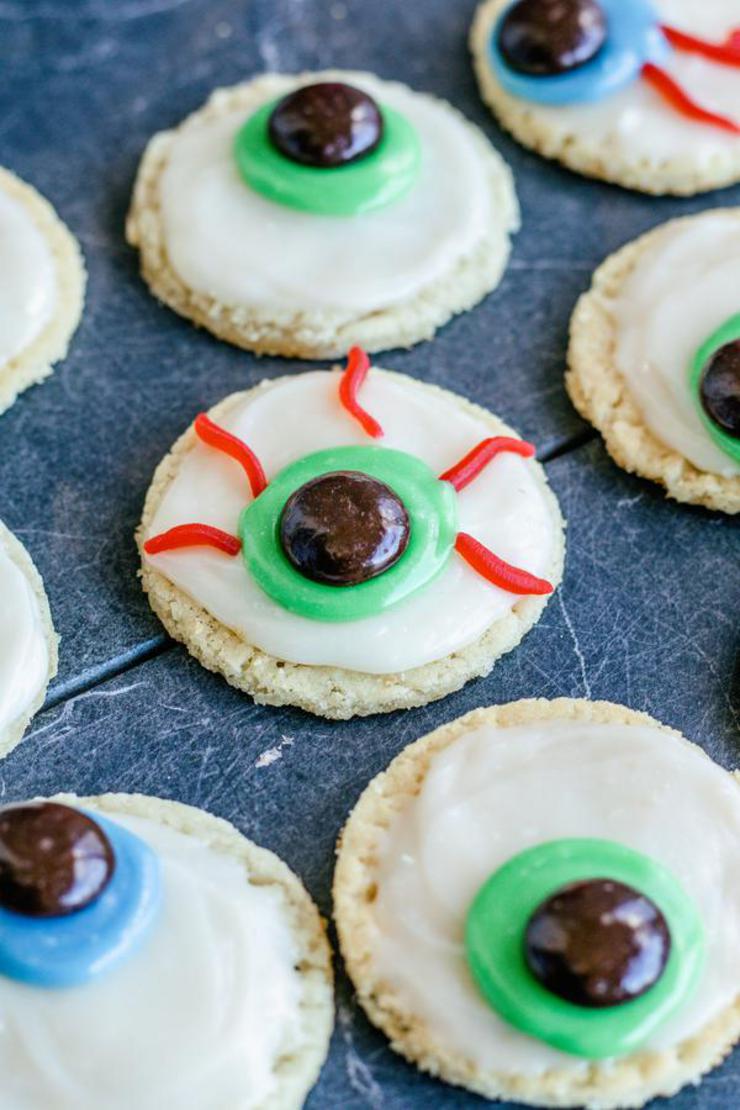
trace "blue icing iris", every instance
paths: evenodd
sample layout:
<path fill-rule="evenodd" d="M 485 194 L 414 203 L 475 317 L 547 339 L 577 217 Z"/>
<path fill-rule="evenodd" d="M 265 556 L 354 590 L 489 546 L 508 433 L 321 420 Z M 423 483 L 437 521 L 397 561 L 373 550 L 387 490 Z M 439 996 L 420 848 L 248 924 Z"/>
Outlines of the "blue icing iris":
<path fill-rule="evenodd" d="M 509 9 L 502 14 L 493 31 L 490 42 L 489 58 L 494 74 L 505 91 L 518 98 L 552 106 L 562 106 L 599 101 L 639 78 L 643 66 L 647 61 L 658 65 L 669 55 L 671 48 L 659 26 L 659 19 L 649 0 L 599 0 L 608 22 L 607 40 L 597 55 L 587 62 L 569 72 L 550 76 L 531 76 L 517 71 L 508 65 L 498 46 L 501 24 Z"/>
<path fill-rule="evenodd" d="M 81 910 L 64 917 L 32 918 L 0 908 L 0 974 L 38 987 L 69 987 L 79 985 L 102 975 L 132 954 L 147 935 L 157 915 L 161 902 L 160 863 L 150 847 L 139 838 L 114 822 L 95 814 L 88 814 L 107 835 L 115 855 L 115 867 L 110 881 L 97 900 Z"/>

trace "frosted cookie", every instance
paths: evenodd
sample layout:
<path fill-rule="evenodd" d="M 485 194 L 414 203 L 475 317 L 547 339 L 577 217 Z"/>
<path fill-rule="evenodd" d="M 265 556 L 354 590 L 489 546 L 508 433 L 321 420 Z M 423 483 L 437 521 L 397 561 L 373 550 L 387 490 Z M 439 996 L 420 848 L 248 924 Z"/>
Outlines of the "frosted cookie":
<path fill-rule="evenodd" d="M 368 786 L 351 814 L 340 841 L 334 887 L 335 912 L 341 949 L 362 1006 L 400 1052 L 423 1069 L 483 1095 L 541 1106 L 609 1108 L 641 1106 L 655 1096 L 672 1094 L 719 1063 L 740 1036 L 740 976 L 736 959 L 740 942 L 740 783 L 684 738 L 646 715 L 606 703 L 562 699 L 523 701 L 472 712 L 410 745 Z"/>
<path fill-rule="evenodd" d="M 67 1110 L 105 1106 L 107 1110 L 223 1110 L 224 1106 L 250 1110 L 298 1110 L 316 1079 L 326 1055 L 333 1021 L 333 997 L 330 953 L 319 914 L 299 880 L 280 859 L 243 837 L 229 823 L 192 807 L 140 795 L 111 794 L 82 800 L 69 795 L 0 808 L 0 1060 L 5 1110 Z"/>
<path fill-rule="evenodd" d="M 453 394 L 374 367 L 361 350 L 353 348 L 345 373 L 317 371 L 270 381 L 227 398 L 207 414 L 201 414 L 157 470 L 146 501 L 138 538 L 143 558 L 143 583 L 151 604 L 171 634 L 206 666 L 265 704 L 293 704 L 326 717 L 341 718 L 420 705 L 455 690 L 472 677 L 487 674 L 499 656 L 514 647 L 537 620 L 562 573 L 563 527 L 558 507 L 530 445 L 517 438 L 497 417 Z"/>
<path fill-rule="evenodd" d="M 471 47 L 482 96 L 502 124 L 524 145 L 581 173 L 649 193 L 689 195 L 740 181 L 740 17 L 736 0 L 527 0 L 485 0 L 478 9 L 471 32 Z"/>
<path fill-rule="evenodd" d="M 142 273 L 157 298 L 229 343 L 261 353 L 307 358 L 342 357 L 354 343 L 372 350 L 409 345 L 429 337 L 452 316 L 473 306 L 499 283 L 510 252 L 510 234 L 518 228 L 518 209 L 510 170 L 478 129 L 447 103 L 362 72 L 329 71 L 315 74 L 261 76 L 245 84 L 214 92 L 206 105 L 175 130 L 155 135 L 143 156 L 127 225 L 128 241 L 140 249 Z"/>
<path fill-rule="evenodd" d="M 42 580 L 24 547 L 0 521 L 0 670 L 0 757 L 7 755 L 21 739 L 31 718 L 44 702 L 47 686 L 57 671 L 57 640 Z"/>
<path fill-rule="evenodd" d="M 47 377 L 56 363 L 66 355 L 70 339 L 78 324 L 82 310 L 85 281 L 84 265 L 77 242 L 45 199 L 34 189 L 0 166 L 0 274 L 13 276 L 0 282 L 0 413 L 6 410 L 23 390 Z"/>
<path fill-rule="evenodd" d="M 603 434 L 608 451 L 623 468 L 662 483 L 671 497 L 736 514 L 740 507 L 740 209 L 716 210 L 664 224 L 609 257 L 595 273 L 591 290 L 581 297 L 572 320 L 567 388 L 577 410 Z"/>

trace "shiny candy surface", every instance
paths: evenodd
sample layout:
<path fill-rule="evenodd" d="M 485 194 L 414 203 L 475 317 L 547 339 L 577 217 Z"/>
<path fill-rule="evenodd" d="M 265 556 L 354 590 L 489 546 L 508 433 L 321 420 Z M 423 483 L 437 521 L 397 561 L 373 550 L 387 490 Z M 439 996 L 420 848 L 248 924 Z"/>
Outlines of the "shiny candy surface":
<path fill-rule="evenodd" d="M 321 82 L 304 87 L 285 97 L 273 110 L 269 120 L 269 136 L 276 149 L 287 158 L 301 164 L 321 168 L 332 168 L 353 162 L 376 148 L 383 134 L 383 120 L 377 104 L 369 95 L 354 87 L 338 82 Z"/>
<path fill-rule="evenodd" d="M 296 490 L 287 501 L 281 517 L 280 533 L 282 546 L 289 560 L 300 573 L 313 581 L 339 586 L 350 586 L 375 578 L 397 562 L 407 547 L 409 535 L 409 517 L 401 500 L 386 484 L 360 472 L 341 471 L 320 476 Z"/>
<path fill-rule="evenodd" d="M 664 969 L 670 949 L 670 936 L 664 916 L 651 900 L 631 886 L 608 879 L 593 879 L 570 885 L 554 893 L 535 910 L 527 925 L 525 940 L 526 961 L 531 971 L 547 990 L 573 1003 L 586 1007 L 605 1007 L 617 1005 L 642 995 L 658 980 Z"/>
<path fill-rule="evenodd" d="M 520 0 L 507 11 L 499 29 L 499 44 L 501 52 L 508 64 L 518 71 L 537 76 L 559 74 L 579 66 L 593 58 L 603 46 L 609 30 L 603 8 L 594 0 Z"/>
<path fill-rule="evenodd" d="M 732 437 L 740 439 L 740 339 L 736 339 L 721 347 L 712 357 L 703 372 L 700 385 L 700 394 L 703 407 L 710 419 L 720 428 Z"/>

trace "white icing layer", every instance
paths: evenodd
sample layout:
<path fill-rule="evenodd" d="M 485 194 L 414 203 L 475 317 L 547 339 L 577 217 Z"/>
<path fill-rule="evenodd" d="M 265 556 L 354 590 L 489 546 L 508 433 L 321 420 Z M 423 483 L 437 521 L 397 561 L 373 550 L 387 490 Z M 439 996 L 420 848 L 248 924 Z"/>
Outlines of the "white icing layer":
<path fill-rule="evenodd" d="M 405 198 L 379 211 L 355 217 L 327 217 L 301 212 L 270 201 L 248 187 L 238 173 L 232 151 L 234 136 L 251 112 L 239 111 L 205 121 L 194 121 L 175 136 L 161 181 L 160 196 L 166 246 L 171 264 L 186 285 L 226 304 L 243 304 L 291 313 L 306 310 L 366 313 L 403 301 L 445 273 L 474 249 L 497 217 L 504 233 L 511 213 L 494 213 L 490 176 L 474 134 L 450 109 L 398 85 L 352 74 L 352 82 L 406 116 L 418 131 L 422 146 L 422 169 L 416 185 Z M 283 93 L 300 84 L 296 78 L 284 78 Z"/>
<path fill-rule="evenodd" d="M 740 137 L 719 128 L 691 121 L 670 107 L 641 79 L 619 93 L 597 103 L 559 108 L 547 107 L 528 102 L 528 110 L 534 119 L 542 121 L 554 135 L 572 135 L 589 144 L 604 143 L 614 160 L 644 160 L 650 165 L 673 160 L 684 166 L 721 169 L 728 160 L 736 161 L 740 152 Z M 660 63 L 700 106 L 740 122 L 740 69 L 719 65 L 697 55 L 673 51 L 665 63 Z M 715 41 L 723 41 L 729 32 L 740 25 L 740 11 L 735 0 L 656 0 L 654 5 L 660 21 L 691 34 Z"/>
<path fill-rule="evenodd" d="M 474 896 L 487 877 L 520 851 L 561 836 L 615 839 L 669 867 L 699 907 L 707 932 L 707 961 L 697 993 L 650 1039 L 649 1048 L 665 1049 L 694 1034 L 733 1001 L 740 988 L 737 960 L 740 941 L 740 789 L 734 780 L 696 748 L 653 727 L 612 726 L 570 722 L 501 729 L 486 725 L 470 732 L 435 756 L 418 796 L 406 804 L 379 843 L 381 862 L 371 940 L 375 970 L 400 993 L 405 1007 L 425 1021 L 434 1040 L 475 1060 L 483 1068 L 536 1076 L 552 1066 L 578 1073 L 590 1066 L 508 1026 L 482 999 L 469 975 L 462 942 L 464 919 Z"/>
<path fill-rule="evenodd" d="M 47 679 L 49 660 L 47 638 L 38 599 L 22 570 L 10 557 L 0 538 L 0 734 L 26 714 L 42 689 Z"/>
<path fill-rule="evenodd" d="M 0 189 L 0 368 L 34 341 L 50 318 L 54 309 L 57 293 L 54 259 L 47 242 L 23 203 Z"/>
<path fill-rule="evenodd" d="M 740 474 L 740 467 L 713 442 L 700 417 L 693 391 L 689 387 L 689 370 L 698 348 L 729 318 L 740 313 L 740 213 L 710 212 L 666 230 L 660 240 L 643 253 L 617 300 L 609 305 L 617 324 L 616 362 L 655 437 L 684 456 L 699 469 L 728 477 Z"/>
<path fill-rule="evenodd" d="M 147 841 L 161 858 L 164 897 L 163 911 L 144 947 L 112 973 L 82 987 L 48 991 L 0 978 L 0 1066 L 3 1078 L 2 1106 L 7 1110 L 101 1110 L 163 1110 L 243 1110 L 264 1105 L 276 1090 L 275 1060 L 300 1037 L 300 979 L 294 968 L 297 952 L 279 887 L 247 883 L 244 865 L 190 837 L 149 820 L 117 815 L 114 819 Z"/>
<path fill-rule="evenodd" d="M 440 576 L 425 589 L 381 615 L 359 621 L 328 623 L 305 619 L 284 610 L 262 592 L 239 557 L 233 559 L 204 547 L 151 556 L 148 561 L 224 624 L 242 634 L 248 642 L 281 659 L 303 664 L 332 665 L 374 674 L 396 673 L 442 658 L 474 641 L 495 621 L 509 613 L 519 598 L 487 583 L 454 554 Z M 231 411 L 221 424 L 248 443 L 263 463 L 268 479 L 295 459 L 330 446 L 372 443 L 338 402 L 338 374 L 316 371 L 278 382 Z M 553 560 L 559 523 L 554 519 L 533 464 L 513 455 L 501 455 L 459 495 L 460 530 L 469 532 L 504 559 L 539 576 L 546 576 Z M 409 379 L 391 376 L 373 369 L 362 388 L 362 403 L 384 427 L 383 446 L 404 450 L 428 463 L 435 473 L 442 473 L 491 432 L 490 425 Z M 179 524 L 198 521 L 235 533 L 240 512 L 251 498 L 240 466 L 199 443 L 183 460 L 150 525 L 149 536 Z"/>

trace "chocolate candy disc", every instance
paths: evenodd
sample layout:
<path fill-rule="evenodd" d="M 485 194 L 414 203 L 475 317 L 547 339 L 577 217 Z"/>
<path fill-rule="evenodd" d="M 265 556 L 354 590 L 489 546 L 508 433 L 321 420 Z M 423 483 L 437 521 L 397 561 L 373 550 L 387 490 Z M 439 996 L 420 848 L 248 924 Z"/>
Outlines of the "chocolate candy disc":
<path fill-rule="evenodd" d="M 597 55 L 606 41 L 608 30 L 607 21 L 602 7 L 594 0 L 519 0 L 507 12 L 500 24 L 498 46 L 506 62 L 517 71 L 534 76 L 551 76 L 567 72 L 589 61 Z"/>
<path fill-rule="evenodd" d="M 0 907 L 30 917 L 50 917 L 70 914 L 87 906 L 99 896 L 110 880 L 115 866 L 114 854 L 107 836 L 93 820 L 78 810 L 54 802 L 33 802 L 7 806 L 0 810 Z"/>
<path fill-rule="evenodd" d="M 271 114 L 269 122 L 269 137 L 279 152 L 292 161 L 318 168 L 333 168 L 353 162 L 374 150 L 379 143 L 383 132 L 383 120 L 378 106 L 370 96 L 356 88 L 340 83 L 327 82 L 310 85 L 300 89 L 281 100 Z"/>
<path fill-rule="evenodd" d="M 572 884 L 558 891 L 539 906 L 526 924 L 525 953 L 528 967 L 546 989 L 568 1001 L 584 1007 L 609 1007 L 637 998 L 655 984 L 664 970 L 672 946 L 666 920 L 652 901 L 631 887 L 609 879 L 596 879 Z"/>
<path fill-rule="evenodd" d="M 702 405 L 709 418 L 724 431 L 731 436 L 740 438 L 740 340 L 735 340 L 722 346 L 712 357 L 703 371 L 700 383 L 700 396 Z"/>
<path fill-rule="evenodd" d="M 285 554 L 299 572 L 313 581 L 338 586 L 355 585 L 376 577 L 396 563 L 407 547 L 410 530 L 408 513 L 398 496 L 384 483 L 360 472 L 339 471 L 323 475 L 307 483 L 294 492 L 285 504 L 280 523 L 280 537 Z"/>

